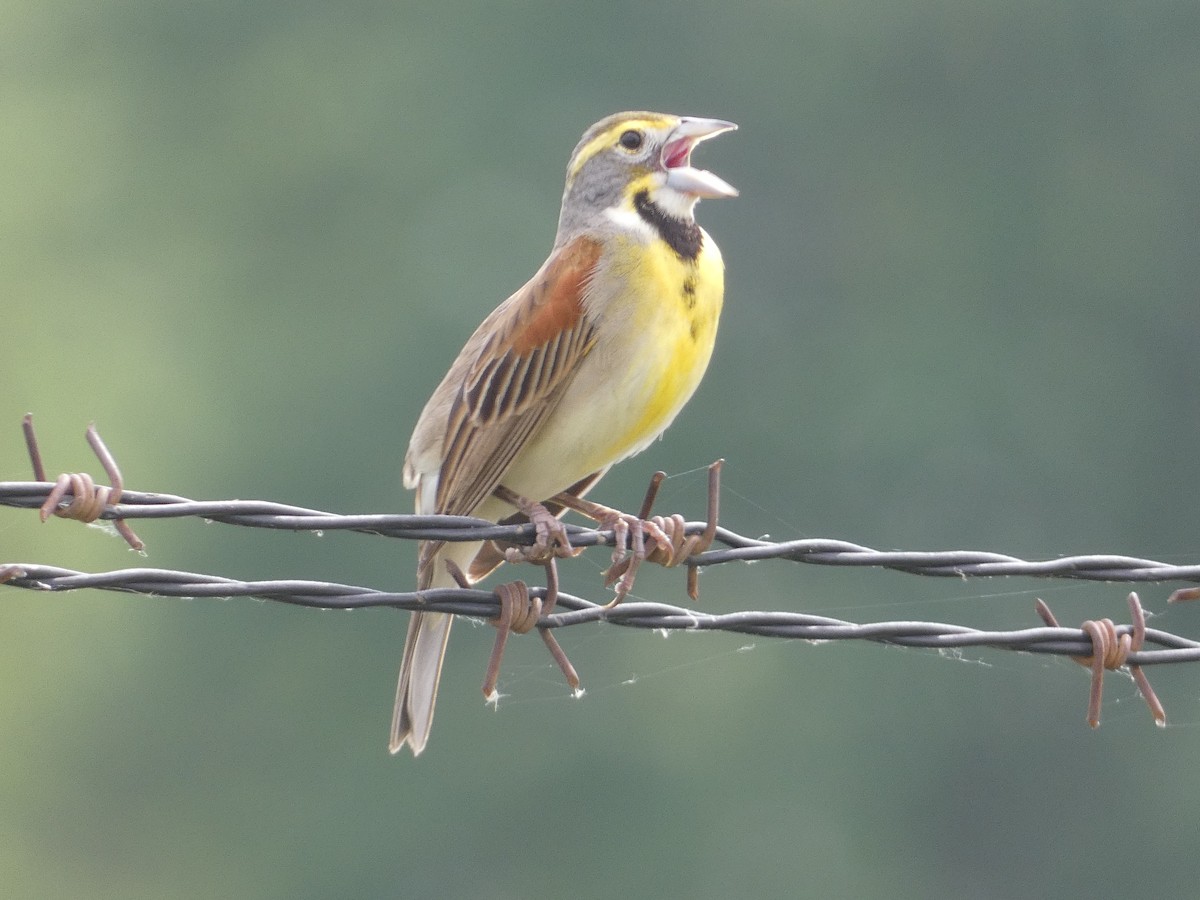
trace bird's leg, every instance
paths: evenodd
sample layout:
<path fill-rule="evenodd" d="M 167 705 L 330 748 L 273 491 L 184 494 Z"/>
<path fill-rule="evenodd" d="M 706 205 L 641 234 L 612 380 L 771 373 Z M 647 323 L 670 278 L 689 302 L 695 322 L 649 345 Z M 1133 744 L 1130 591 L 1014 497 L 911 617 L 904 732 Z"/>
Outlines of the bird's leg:
<path fill-rule="evenodd" d="M 615 596 L 608 606 L 616 606 L 631 592 L 639 565 L 651 555 L 664 554 L 669 558 L 675 553 L 675 544 L 664 528 L 664 521 L 659 517 L 649 518 L 649 513 L 665 473 L 657 472 L 652 479 L 641 509 L 636 516 L 569 494 L 559 494 L 552 498 L 552 502 L 573 510 L 597 522 L 602 530 L 613 530 L 614 544 L 612 564 L 605 574 L 605 585 L 615 585 Z M 657 545 L 648 552 L 646 545 L 647 534 Z"/>
<path fill-rule="evenodd" d="M 612 529 L 614 533 L 613 563 L 605 573 L 605 584 L 617 584 L 617 594 L 610 606 L 620 602 L 631 590 L 637 569 L 644 560 L 670 568 L 686 563 L 691 557 L 708 549 L 715 538 L 719 514 L 720 473 L 724 460 L 718 459 L 709 466 L 708 502 L 705 526 L 702 532 L 687 535 L 687 524 L 681 515 L 651 516 L 651 511 L 665 473 L 657 472 L 653 475 L 638 515 L 634 517 L 569 494 L 557 494 L 550 502 L 572 509 L 600 523 L 602 528 Z M 687 589 L 690 598 L 697 601 L 699 590 L 699 568 L 691 564 L 688 568 Z M 644 542 L 648 533 L 655 544 L 648 548 Z"/>
<path fill-rule="evenodd" d="M 528 518 L 535 530 L 535 541 L 531 546 L 509 548 L 505 554 L 507 561 L 525 561 L 541 564 L 552 558 L 577 556 L 579 552 L 571 546 L 565 525 L 541 503 L 522 496 L 502 485 L 498 485 L 493 492 L 494 496 L 512 505 Z"/>

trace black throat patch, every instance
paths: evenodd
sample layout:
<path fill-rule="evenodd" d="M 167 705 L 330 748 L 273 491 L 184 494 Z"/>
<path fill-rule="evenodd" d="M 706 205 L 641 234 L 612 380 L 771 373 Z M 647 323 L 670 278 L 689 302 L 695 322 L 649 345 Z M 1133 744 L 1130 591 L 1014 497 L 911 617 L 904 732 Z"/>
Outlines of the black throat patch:
<path fill-rule="evenodd" d="M 700 227 L 694 222 L 686 222 L 669 215 L 650 200 L 649 191 L 643 190 L 634 195 L 634 207 L 645 222 L 651 225 L 680 258 L 689 261 L 696 259 L 702 247 L 702 233 Z"/>

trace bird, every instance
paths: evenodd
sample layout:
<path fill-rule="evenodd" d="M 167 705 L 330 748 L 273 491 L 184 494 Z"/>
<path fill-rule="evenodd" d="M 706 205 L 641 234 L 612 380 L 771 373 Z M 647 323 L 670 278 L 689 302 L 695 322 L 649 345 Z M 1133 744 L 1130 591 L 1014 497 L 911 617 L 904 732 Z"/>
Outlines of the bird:
<path fill-rule="evenodd" d="M 581 497 L 615 464 L 643 450 L 663 433 L 694 393 L 710 361 L 724 298 L 724 265 L 719 247 L 693 217 L 699 199 L 735 197 L 738 191 L 714 174 L 690 165 L 695 145 L 738 126 L 724 120 L 632 111 L 613 114 L 588 127 L 570 157 L 555 237 L 550 255 L 529 281 L 489 314 L 470 337 L 423 408 L 411 437 L 403 467 L 403 485 L 415 492 L 416 513 L 472 516 L 496 522 L 520 512 L 539 523 L 555 521 L 542 502 L 563 493 Z M 427 746 L 452 618 L 448 613 L 412 612 L 398 681 L 389 747 L 393 755 L 407 745 L 415 757 Z M 504 560 L 479 543 L 425 541 L 418 550 L 418 591 L 478 581 Z"/>

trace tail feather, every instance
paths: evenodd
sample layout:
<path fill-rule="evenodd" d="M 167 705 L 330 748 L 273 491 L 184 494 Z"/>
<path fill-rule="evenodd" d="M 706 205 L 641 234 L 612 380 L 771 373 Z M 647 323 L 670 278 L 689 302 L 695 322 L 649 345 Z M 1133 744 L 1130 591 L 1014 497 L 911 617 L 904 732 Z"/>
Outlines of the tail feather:
<path fill-rule="evenodd" d="M 413 612 L 410 619 L 398 681 L 389 742 L 389 751 L 395 755 L 407 744 L 415 757 L 426 747 L 432 724 L 441 672 L 453 618 L 450 614 L 428 612 Z M 418 589 L 454 587 L 456 582 L 447 569 L 448 560 L 463 571 L 481 545 L 474 543 L 438 543 L 431 558 L 425 558 L 429 542 L 422 544 Z"/>
<path fill-rule="evenodd" d="M 449 614 L 414 611 L 411 615 L 397 687 L 389 744 L 390 753 L 397 754 L 406 744 L 415 757 L 425 749 L 432 724 L 443 661 L 453 619 Z M 418 589 L 456 586 L 445 564 L 452 562 L 473 583 L 483 578 L 504 561 L 503 553 L 495 543 L 461 543 L 423 542 L 420 553 Z M 406 473 L 406 484 L 417 489 L 417 513 L 437 512 L 436 494 L 437 478 L 410 476 Z M 607 470 L 600 470 L 570 486 L 565 492 L 582 497 Z M 474 513 L 493 519 L 499 516 L 485 508 Z M 549 508 L 559 516 L 565 509 L 551 502 Z M 504 521 L 517 521 L 524 517 L 517 514 Z"/>
<path fill-rule="evenodd" d="M 397 688 L 389 745 L 390 753 L 395 754 L 407 743 L 415 757 L 422 752 L 427 742 L 432 723 L 443 660 L 453 619 L 451 615 L 440 613 L 414 612 L 411 616 Z"/>
<path fill-rule="evenodd" d="M 447 614 L 428 612 L 412 612 L 399 674 L 389 740 L 389 753 L 396 754 L 407 744 L 415 758 L 424 750 L 431 730 L 441 672 L 453 618 Z M 422 542 L 419 553 L 418 589 L 453 586 L 454 582 L 441 559 L 459 553 L 474 553 L 463 545 Z M 437 511 L 437 475 L 421 477 L 410 473 L 406 459 L 405 484 L 416 489 L 416 513 L 429 514 Z"/>

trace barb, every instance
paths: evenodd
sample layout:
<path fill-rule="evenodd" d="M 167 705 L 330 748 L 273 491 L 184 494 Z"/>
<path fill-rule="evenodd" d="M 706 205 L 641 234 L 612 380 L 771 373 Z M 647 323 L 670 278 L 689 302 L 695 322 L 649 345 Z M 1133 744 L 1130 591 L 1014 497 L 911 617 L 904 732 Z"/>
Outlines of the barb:
<path fill-rule="evenodd" d="M 1141 649 L 1146 638 L 1145 614 L 1137 593 L 1131 592 L 1126 599 L 1130 608 L 1132 627 L 1126 631 L 1121 630 L 1109 619 L 1085 621 L 1080 628 L 1090 637 L 1092 648 L 1090 657 L 1072 656 L 1074 660 L 1092 672 L 1087 721 L 1093 729 L 1100 725 L 1104 671 L 1127 668 L 1149 708 L 1156 724 L 1161 727 L 1166 725 L 1166 713 L 1140 666 L 1130 662 L 1129 657 Z M 1058 622 L 1046 603 L 1039 598 L 1036 602 L 1037 615 L 1050 627 L 1058 627 Z"/>
<path fill-rule="evenodd" d="M 40 507 L 40 519 L 44 522 L 52 515 L 72 519 L 91 524 L 120 501 L 123 488 L 123 479 L 116 462 L 93 424 L 86 429 L 86 439 L 109 478 L 111 487 L 96 484 L 90 475 L 83 473 L 66 473 L 59 475 Z M 31 414 L 23 416 L 23 432 L 35 479 L 46 482 L 45 470 Z M 115 528 L 134 550 L 143 550 L 145 545 L 119 515 L 111 515 Z M 62 503 L 69 496 L 71 501 Z"/>

